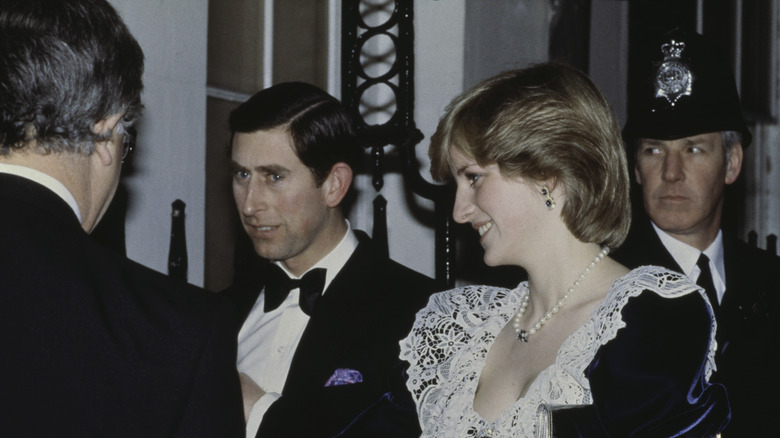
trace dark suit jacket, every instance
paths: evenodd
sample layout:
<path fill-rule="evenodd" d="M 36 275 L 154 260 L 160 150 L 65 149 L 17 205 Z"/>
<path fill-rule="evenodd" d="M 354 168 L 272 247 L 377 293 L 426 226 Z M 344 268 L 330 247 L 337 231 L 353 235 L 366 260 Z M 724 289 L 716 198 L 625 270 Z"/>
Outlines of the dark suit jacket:
<path fill-rule="evenodd" d="M 726 273 L 726 290 L 721 303 L 716 311 L 718 351 L 716 358 L 717 371 L 711 380 L 726 385 L 732 410 L 732 419 L 722 435 L 728 437 L 776 436 L 778 428 L 773 419 L 776 414 L 776 394 L 780 393 L 780 381 L 777 374 L 777 367 L 780 363 L 780 309 L 778 309 L 780 293 L 780 259 L 724 233 L 724 261 Z M 626 243 L 614 254 L 614 258 L 630 268 L 642 265 L 660 265 L 676 271 L 682 270 L 663 245 L 646 217 L 634 222 Z"/>
<path fill-rule="evenodd" d="M 386 401 L 390 391 L 389 382 L 399 375 L 399 341 L 410 331 L 416 312 L 426 304 L 429 296 L 436 289 L 433 280 L 377 254 L 373 244 L 365 233 L 357 231 L 359 245 L 346 264 L 333 280 L 324 295 L 317 302 L 297 349 L 280 399 L 275 402 L 265 414 L 257 437 L 329 437 L 344 433 L 351 426 L 363 428 L 367 425 L 355 420 L 377 405 Z M 259 267 L 259 275 L 231 287 L 226 293 L 235 298 L 245 320 L 262 288 L 262 271 L 265 267 Z M 363 377 L 363 383 L 339 386 L 325 387 L 326 380 L 340 367 L 359 371 Z M 402 425 L 396 436 L 419 436 L 419 426 L 413 418 L 412 424 Z"/>
<path fill-rule="evenodd" d="M 133 262 L 95 243 L 82 229 L 72 210 L 62 199 L 43 186 L 20 177 L 0 173 L 0 379 L 0 437 L 240 437 L 244 435 L 240 388 L 235 367 L 235 313 L 228 300 L 176 281 Z"/>

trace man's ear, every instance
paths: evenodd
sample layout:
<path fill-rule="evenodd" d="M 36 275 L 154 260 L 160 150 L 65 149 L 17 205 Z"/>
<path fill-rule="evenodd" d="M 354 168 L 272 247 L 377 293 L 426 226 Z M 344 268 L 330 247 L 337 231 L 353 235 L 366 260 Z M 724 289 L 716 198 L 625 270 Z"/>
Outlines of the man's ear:
<path fill-rule="evenodd" d="M 634 169 L 635 180 L 637 184 L 642 185 L 642 181 L 641 174 L 639 170 L 638 165 L 636 165 L 635 164 Z"/>
<path fill-rule="evenodd" d="M 729 154 L 726 158 L 727 160 L 726 167 L 725 184 L 733 184 L 737 179 L 741 172 L 741 168 L 743 159 L 743 148 L 741 143 L 734 143 L 729 150 Z"/>
<path fill-rule="evenodd" d="M 102 119 L 95 123 L 93 127 L 93 132 L 97 134 L 103 134 L 113 132 L 114 129 L 119 121 L 123 116 L 123 114 L 116 114 L 103 119 Z"/>
<path fill-rule="evenodd" d="M 342 162 L 338 162 L 333 165 L 327 178 L 323 183 L 323 187 L 325 191 L 326 203 L 327 207 L 337 207 L 345 197 L 352 182 L 353 176 L 353 172 L 350 166 Z"/>
<path fill-rule="evenodd" d="M 99 141 L 95 143 L 93 156 L 97 157 L 104 166 L 110 166 L 117 157 L 115 155 L 116 151 L 112 152 L 110 146 L 109 148 L 110 141 Z"/>
<path fill-rule="evenodd" d="M 114 160 L 119 157 L 113 154 L 121 154 L 122 152 L 121 148 L 115 148 L 118 150 L 112 151 L 108 144 L 111 142 L 111 134 L 114 130 L 116 126 L 124 114 L 116 114 L 100 120 L 93 125 L 93 132 L 97 134 L 103 134 L 108 135 L 109 139 L 95 142 L 95 153 L 98 159 L 99 158 L 101 163 L 107 166 L 111 165 Z"/>

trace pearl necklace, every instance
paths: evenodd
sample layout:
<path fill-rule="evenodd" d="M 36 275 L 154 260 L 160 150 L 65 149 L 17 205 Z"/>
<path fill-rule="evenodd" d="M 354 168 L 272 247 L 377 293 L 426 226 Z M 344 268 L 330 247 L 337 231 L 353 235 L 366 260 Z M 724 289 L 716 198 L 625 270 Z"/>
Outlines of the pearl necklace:
<path fill-rule="evenodd" d="M 520 322 L 528 307 L 530 292 L 526 293 L 521 302 L 520 307 L 513 319 L 513 327 L 518 339 L 526 343 L 528 342 L 528 337 L 536 333 L 552 316 L 558 312 L 572 293 L 576 289 L 586 276 L 601 260 L 607 256 L 610 250 L 605 245 L 601 250 L 580 275 L 578 278 L 558 302 L 541 318 L 534 325 L 530 330 L 526 331 L 520 327 Z"/>

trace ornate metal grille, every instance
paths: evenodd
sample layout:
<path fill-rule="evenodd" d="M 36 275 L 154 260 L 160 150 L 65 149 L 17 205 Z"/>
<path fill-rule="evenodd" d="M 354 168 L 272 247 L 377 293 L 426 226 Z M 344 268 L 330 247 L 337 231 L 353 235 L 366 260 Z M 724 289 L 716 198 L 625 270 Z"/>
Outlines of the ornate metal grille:
<path fill-rule="evenodd" d="M 385 146 L 392 145 L 399 149 L 405 181 L 413 192 L 434 202 L 436 227 L 436 279 L 445 287 L 454 286 L 454 230 L 450 215 L 453 197 L 449 188 L 429 183 L 419 174 L 414 147 L 424 138 L 414 121 L 414 86 L 413 82 L 414 60 L 413 0 L 344 0 L 342 12 L 342 100 L 356 121 L 356 127 L 361 144 L 370 151 L 372 166 L 373 186 L 378 193 L 374 201 L 374 221 L 373 238 L 388 254 L 387 235 L 386 200 L 380 193 L 384 184 Z M 370 102 L 367 96 L 380 97 L 380 104 Z"/>

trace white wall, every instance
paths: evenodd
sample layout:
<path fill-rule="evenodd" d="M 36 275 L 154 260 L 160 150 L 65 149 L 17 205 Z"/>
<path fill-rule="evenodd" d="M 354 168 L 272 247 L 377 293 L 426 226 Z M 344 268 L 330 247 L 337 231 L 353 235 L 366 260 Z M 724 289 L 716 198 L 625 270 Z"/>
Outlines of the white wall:
<path fill-rule="evenodd" d="M 743 203 L 745 220 L 743 226 L 741 238 L 747 241 L 749 230 L 757 231 L 758 247 L 766 248 L 766 240 L 769 235 L 780 236 L 780 124 L 777 120 L 760 123 L 753 130 L 754 137 L 753 142 L 745 151 L 742 177 L 746 179 L 746 195 Z M 774 5 L 775 24 L 772 28 L 770 47 L 774 49 L 770 51 L 776 54 L 771 61 L 773 69 L 776 74 L 773 90 L 766 90 L 774 93 L 773 97 L 775 108 L 780 108 L 780 58 L 777 54 L 780 47 L 780 5 Z"/>
<path fill-rule="evenodd" d="M 628 74 L 628 2 L 616 2 L 596 1 L 591 3 L 591 12 L 592 18 L 590 40 L 599 43 L 590 45 L 590 55 L 589 76 L 603 91 L 617 116 L 620 127 L 625 124 L 627 109 L 627 91 L 626 86 Z"/>
<path fill-rule="evenodd" d="M 423 174 L 429 181 L 427 150 L 431 136 L 435 131 L 439 118 L 443 115 L 445 106 L 463 90 L 464 76 L 464 52 L 463 47 L 465 35 L 465 2 L 429 1 L 417 1 L 415 5 L 415 93 L 415 119 L 417 126 L 426 137 L 418 147 L 418 156 L 424 165 Z"/>
<path fill-rule="evenodd" d="M 143 95 L 146 111 L 139 125 L 138 145 L 133 160 L 134 172 L 123 180 L 129 194 L 126 230 L 127 252 L 130 258 L 166 274 L 171 222 L 171 203 L 178 198 L 186 203 L 186 225 L 189 272 L 188 281 L 202 286 L 204 254 L 206 71 L 208 0 L 110 0 L 123 18 L 143 49 L 146 56 L 146 67 L 144 75 L 145 90 Z"/>
<path fill-rule="evenodd" d="M 547 61 L 549 50 L 549 28 L 553 13 L 552 2 L 533 0 L 492 0 L 489 7 L 485 7 L 485 2 L 466 2 L 466 27 L 464 47 L 466 62 L 464 66 L 465 74 L 465 86 L 470 87 L 503 71 L 527 67 L 531 64 Z"/>

